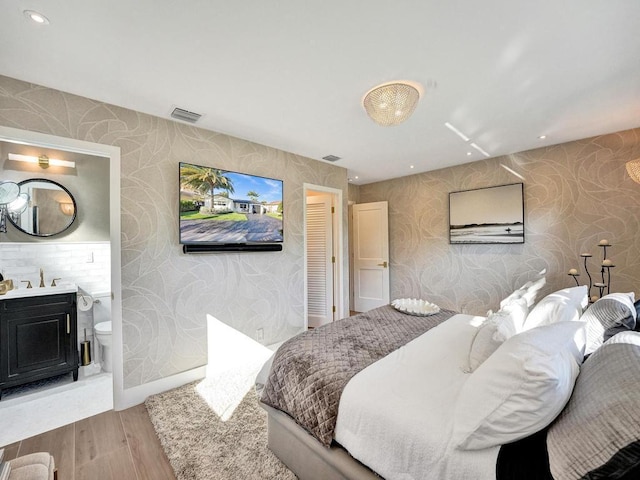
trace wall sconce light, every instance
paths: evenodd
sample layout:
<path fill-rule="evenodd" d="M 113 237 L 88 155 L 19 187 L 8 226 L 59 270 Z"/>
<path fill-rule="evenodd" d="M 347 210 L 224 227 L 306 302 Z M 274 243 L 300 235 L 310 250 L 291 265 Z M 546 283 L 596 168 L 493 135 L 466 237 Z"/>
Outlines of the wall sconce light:
<path fill-rule="evenodd" d="M 30 197 L 26 192 L 21 192 L 20 187 L 17 183 L 9 181 L 0 181 L 0 233 L 7 233 L 7 214 L 18 215 L 25 211 L 28 205 Z"/>
<path fill-rule="evenodd" d="M 67 216 L 71 216 L 75 213 L 74 204 L 70 202 L 59 202 L 59 206 L 62 213 Z"/>
<path fill-rule="evenodd" d="M 46 169 L 51 165 L 71 168 L 75 168 L 75 162 L 71 161 L 67 161 L 63 160 L 50 158 L 46 155 L 42 155 L 38 157 L 19 154 L 8 153 L 8 160 L 27 162 L 28 163 L 34 163 L 38 164 L 41 168 Z"/>

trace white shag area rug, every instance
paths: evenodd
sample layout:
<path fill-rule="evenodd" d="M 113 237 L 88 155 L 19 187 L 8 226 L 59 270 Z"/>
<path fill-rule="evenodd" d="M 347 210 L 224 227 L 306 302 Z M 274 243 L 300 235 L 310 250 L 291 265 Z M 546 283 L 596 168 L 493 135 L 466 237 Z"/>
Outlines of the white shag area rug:
<path fill-rule="evenodd" d="M 178 480 L 277 479 L 297 479 L 267 447 L 267 414 L 258 404 L 258 398 L 252 387 L 231 413 L 227 409 L 223 415 L 218 414 L 210 404 L 216 395 L 216 383 L 206 379 L 199 382 L 191 383 L 173 390 L 149 397 L 145 403 L 152 422 Z"/>

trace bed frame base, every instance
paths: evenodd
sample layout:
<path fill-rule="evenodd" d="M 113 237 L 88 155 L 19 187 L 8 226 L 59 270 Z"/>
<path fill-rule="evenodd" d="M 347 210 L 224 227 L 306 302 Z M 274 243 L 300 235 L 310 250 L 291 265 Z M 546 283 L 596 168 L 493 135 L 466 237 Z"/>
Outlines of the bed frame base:
<path fill-rule="evenodd" d="M 300 480 L 381 480 L 379 476 L 349 455 L 347 451 L 334 443 L 329 449 L 325 447 L 286 414 L 264 404 L 259 404 L 268 412 L 268 445 L 271 451 L 291 470 L 295 473 Z"/>

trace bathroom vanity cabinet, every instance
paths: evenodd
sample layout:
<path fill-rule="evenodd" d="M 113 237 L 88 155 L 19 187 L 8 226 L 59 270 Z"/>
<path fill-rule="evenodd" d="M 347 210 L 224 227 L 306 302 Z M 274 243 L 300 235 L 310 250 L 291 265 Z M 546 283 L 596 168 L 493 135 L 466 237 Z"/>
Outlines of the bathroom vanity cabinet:
<path fill-rule="evenodd" d="M 77 347 L 77 317 L 75 292 L 59 294 L 0 299 L 0 398 L 4 389 L 18 385 L 66 373 L 73 372 L 74 381 L 78 380 L 79 357 Z"/>

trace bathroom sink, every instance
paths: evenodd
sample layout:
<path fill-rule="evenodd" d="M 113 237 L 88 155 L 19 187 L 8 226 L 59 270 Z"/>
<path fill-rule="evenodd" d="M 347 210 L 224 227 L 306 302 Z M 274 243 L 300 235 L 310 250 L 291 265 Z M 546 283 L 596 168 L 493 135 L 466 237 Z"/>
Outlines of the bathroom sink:
<path fill-rule="evenodd" d="M 30 297 L 48 295 L 68 293 L 74 293 L 78 291 L 77 285 L 70 283 L 63 283 L 53 287 L 49 286 L 43 287 L 39 287 L 35 286 L 31 288 L 27 288 L 22 286 L 9 291 L 6 294 L 0 295 L 0 301 L 5 299 Z"/>

